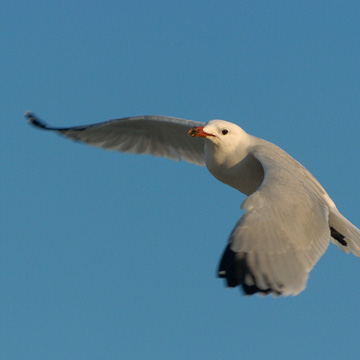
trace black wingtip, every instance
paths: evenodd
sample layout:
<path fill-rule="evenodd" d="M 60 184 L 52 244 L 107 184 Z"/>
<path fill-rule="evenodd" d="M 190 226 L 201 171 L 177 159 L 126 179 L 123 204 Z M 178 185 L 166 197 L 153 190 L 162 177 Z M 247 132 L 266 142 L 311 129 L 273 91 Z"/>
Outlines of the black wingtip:
<path fill-rule="evenodd" d="M 24 114 L 25 118 L 29 121 L 30 124 L 34 126 L 42 129 L 49 130 L 49 128 L 46 123 L 45 123 L 40 120 L 30 111 L 26 111 Z"/>
<path fill-rule="evenodd" d="M 226 283 L 228 287 L 233 288 L 238 286 L 242 288 L 244 295 L 253 295 L 257 293 L 264 296 L 271 294 L 275 296 L 281 295 L 281 292 L 275 289 L 274 290 L 267 280 L 268 288 L 259 288 L 256 284 L 256 280 L 251 270 L 248 265 L 247 260 L 247 255 L 243 253 L 240 257 L 239 254 L 231 250 L 231 244 L 228 244 L 223 254 L 223 256 L 220 262 L 218 273 L 218 277 L 225 279 Z M 251 283 L 252 284 L 248 284 L 249 278 Z"/>

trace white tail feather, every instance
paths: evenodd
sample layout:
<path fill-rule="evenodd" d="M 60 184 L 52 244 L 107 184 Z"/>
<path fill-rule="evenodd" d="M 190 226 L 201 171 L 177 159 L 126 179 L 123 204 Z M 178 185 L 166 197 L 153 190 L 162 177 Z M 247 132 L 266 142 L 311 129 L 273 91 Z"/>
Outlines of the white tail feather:
<path fill-rule="evenodd" d="M 343 245 L 338 241 L 331 237 L 331 241 L 343 251 L 348 254 L 350 252 L 354 254 L 355 256 L 360 257 L 360 230 L 355 226 L 348 220 L 335 208 L 331 210 L 329 216 L 329 226 L 334 228 L 338 232 L 344 236 L 344 239 L 347 245 Z"/>

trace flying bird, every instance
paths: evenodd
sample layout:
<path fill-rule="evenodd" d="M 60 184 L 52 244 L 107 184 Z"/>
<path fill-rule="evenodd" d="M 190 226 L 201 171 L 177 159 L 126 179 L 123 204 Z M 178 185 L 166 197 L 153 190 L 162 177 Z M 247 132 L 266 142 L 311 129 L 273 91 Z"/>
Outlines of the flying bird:
<path fill-rule="evenodd" d="M 360 257 L 360 230 L 342 215 L 324 189 L 308 170 L 278 146 L 247 133 L 237 125 L 223 120 L 212 120 L 206 123 L 165 116 L 146 116 L 128 117 L 90 125 L 64 128 L 52 127 L 41 121 L 32 112 L 26 112 L 25 116 L 31 124 L 41 129 L 56 132 L 70 139 L 106 149 L 137 154 L 149 154 L 176 160 L 182 160 L 206 167 L 215 178 L 248 196 L 240 206 L 245 211 L 232 231 L 218 268 L 218 277 L 224 278 L 228 287 L 240 286 L 245 294 L 250 295 L 257 293 L 264 295 L 296 295 L 305 289 L 309 273 L 328 247 L 330 241 L 346 253 Z"/>

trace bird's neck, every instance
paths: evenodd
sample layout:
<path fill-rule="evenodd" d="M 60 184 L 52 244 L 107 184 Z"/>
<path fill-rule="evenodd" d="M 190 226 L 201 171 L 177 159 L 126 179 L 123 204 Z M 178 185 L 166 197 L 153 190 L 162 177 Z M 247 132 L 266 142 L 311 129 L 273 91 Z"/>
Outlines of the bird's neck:
<path fill-rule="evenodd" d="M 249 195 L 256 191 L 261 184 L 264 176 L 263 168 L 259 161 L 250 153 L 249 153 L 247 148 L 241 149 L 237 149 L 236 152 L 227 152 L 218 151 L 210 144 L 205 144 L 205 160 L 207 168 L 214 177 L 220 181 L 230 186 L 247 195 Z"/>

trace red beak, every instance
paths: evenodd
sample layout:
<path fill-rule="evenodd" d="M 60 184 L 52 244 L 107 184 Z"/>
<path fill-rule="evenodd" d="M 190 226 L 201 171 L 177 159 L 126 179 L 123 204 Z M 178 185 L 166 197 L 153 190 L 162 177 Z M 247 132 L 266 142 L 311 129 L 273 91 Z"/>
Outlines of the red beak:
<path fill-rule="evenodd" d="M 215 136 L 215 135 L 208 133 L 207 133 L 203 131 L 204 127 L 194 127 L 190 129 L 187 134 L 188 136 L 197 137 L 204 137 Z"/>

